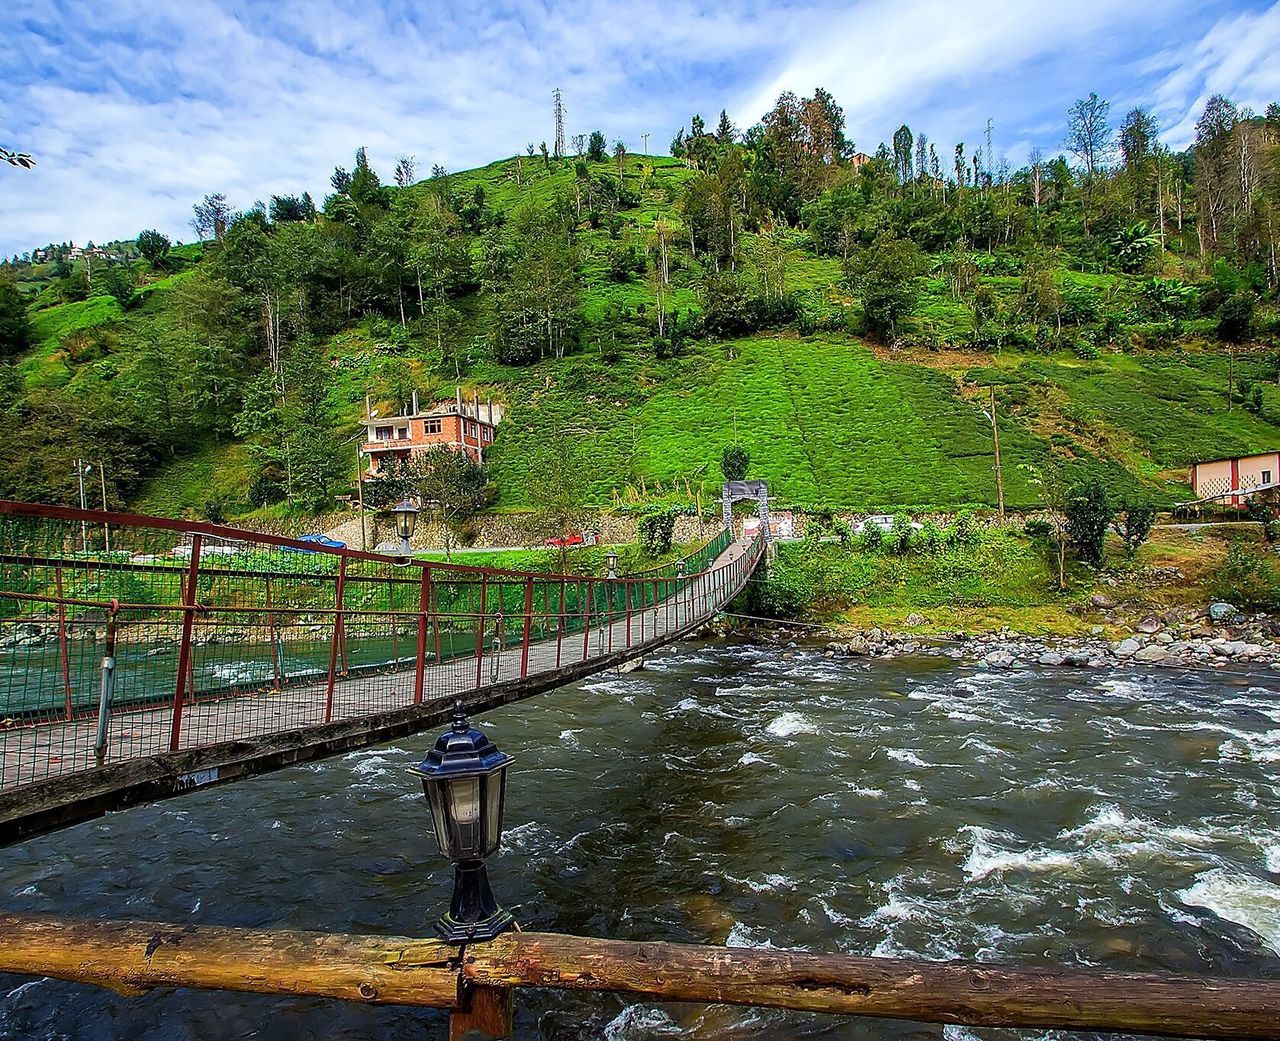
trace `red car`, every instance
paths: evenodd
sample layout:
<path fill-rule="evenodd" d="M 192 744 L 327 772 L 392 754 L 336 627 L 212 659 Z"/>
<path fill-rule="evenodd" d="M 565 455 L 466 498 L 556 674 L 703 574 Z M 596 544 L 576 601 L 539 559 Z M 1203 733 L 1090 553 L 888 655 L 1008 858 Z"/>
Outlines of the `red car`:
<path fill-rule="evenodd" d="M 546 540 L 544 546 L 559 548 L 579 546 L 588 546 L 595 545 L 599 537 L 594 533 L 574 532 L 562 537 L 553 537 Z"/>

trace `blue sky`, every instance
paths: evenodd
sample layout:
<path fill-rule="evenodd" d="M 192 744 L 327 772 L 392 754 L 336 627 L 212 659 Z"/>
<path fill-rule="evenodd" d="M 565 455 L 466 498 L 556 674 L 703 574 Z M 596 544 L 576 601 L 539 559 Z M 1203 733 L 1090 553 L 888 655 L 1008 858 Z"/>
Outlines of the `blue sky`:
<path fill-rule="evenodd" d="M 780 91 L 827 87 L 845 108 L 849 137 L 868 152 L 903 122 L 927 133 L 945 155 L 955 140 L 980 145 L 987 117 L 993 119 L 996 149 L 1017 166 L 1032 145 L 1058 152 L 1068 105 L 1092 89 L 1112 101 L 1113 122 L 1135 103 L 1152 107 L 1173 146 L 1186 144 L 1203 101 L 1215 91 L 1260 110 L 1280 93 L 1280 2 L 1160 0 L 1143 4 L 1096 0 L 1048 4 L 1019 0 L 856 0 L 844 3 L 551 2 L 411 3 L 406 0 L 190 0 L 167 4 L 135 0 L 3 0 L 0 9 L 0 144 L 31 152 L 40 163 L 34 172 L 0 167 L 0 254 L 10 255 L 50 241 L 107 241 L 153 226 L 185 240 L 192 203 L 207 191 L 223 191 L 241 209 L 274 193 L 310 191 L 320 200 L 335 162 L 347 165 L 361 143 L 386 180 L 398 155 L 415 155 L 419 170 L 476 166 L 553 136 L 550 90 L 563 88 L 569 134 L 598 128 L 637 151 L 648 131 L 651 151 L 661 151 L 695 110 L 712 123 L 722 106 L 740 127 L 752 124 Z"/>

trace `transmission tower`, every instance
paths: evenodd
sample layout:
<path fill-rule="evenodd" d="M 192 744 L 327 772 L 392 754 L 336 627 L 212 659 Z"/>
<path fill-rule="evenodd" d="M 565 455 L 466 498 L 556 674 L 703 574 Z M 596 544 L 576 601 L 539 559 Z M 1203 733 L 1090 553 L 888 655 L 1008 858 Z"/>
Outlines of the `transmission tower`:
<path fill-rule="evenodd" d="M 559 159 L 565 154 L 564 110 L 560 88 L 554 88 L 553 95 L 555 124 L 554 157 Z"/>

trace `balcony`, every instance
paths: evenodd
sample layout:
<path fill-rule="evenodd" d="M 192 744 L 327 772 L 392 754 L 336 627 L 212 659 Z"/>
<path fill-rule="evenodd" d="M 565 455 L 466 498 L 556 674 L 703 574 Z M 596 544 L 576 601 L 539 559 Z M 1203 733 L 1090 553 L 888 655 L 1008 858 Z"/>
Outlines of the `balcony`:
<path fill-rule="evenodd" d="M 364 443 L 362 449 L 365 454 L 373 454 L 391 451 L 402 451 L 411 449 L 415 446 L 412 438 L 393 439 L 374 440 Z"/>

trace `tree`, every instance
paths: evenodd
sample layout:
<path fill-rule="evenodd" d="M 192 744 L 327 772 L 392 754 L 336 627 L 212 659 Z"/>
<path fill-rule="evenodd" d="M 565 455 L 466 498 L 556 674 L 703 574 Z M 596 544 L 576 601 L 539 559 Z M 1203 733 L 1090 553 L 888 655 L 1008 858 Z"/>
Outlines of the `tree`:
<path fill-rule="evenodd" d="M 98 276 L 95 291 L 100 290 L 117 300 L 122 310 L 127 309 L 132 302 L 135 292 L 135 282 L 132 271 L 126 264 L 113 263 L 107 265 L 104 271 Z"/>
<path fill-rule="evenodd" d="M 1085 165 L 1086 185 L 1091 185 L 1098 168 L 1106 160 L 1110 138 L 1110 128 L 1108 120 L 1110 102 L 1091 92 L 1087 98 L 1077 100 L 1068 111 L 1068 126 L 1065 145 Z"/>
<path fill-rule="evenodd" d="M 466 531 L 478 512 L 486 507 L 492 498 L 492 491 L 484 468 L 464 453 L 443 445 L 436 445 L 414 456 L 410 462 L 408 479 L 424 509 L 434 517 L 444 533 L 446 556 L 450 558 L 454 541 L 465 537 Z"/>
<path fill-rule="evenodd" d="M 19 291 L 15 280 L 5 275 L 0 275 L 0 360 L 13 358 L 25 352 L 31 344 L 32 340 L 31 328 L 26 305 Z"/>
<path fill-rule="evenodd" d="M 1127 557 L 1133 558 L 1141 545 L 1146 542 L 1154 525 L 1157 514 L 1156 507 L 1148 503 L 1132 502 L 1122 506 L 1112 522 L 1112 530 L 1121 538 Z"/>
<path fill-rule="evenodd" d="M 626 145 L 620 140 L 615 142 L 613 154 L 618 173 L 618 183 L 620 191 L 623 186 L 624 181 L 625 161 L 627 154 Z"/>
<path fill-rule="evenodd" d="M 233 218 L 233 212 L 225 194 L 221 193 L 205 194 L 202 201 L 193 205 L 194 216 L 190 223 L 198 241 L 203 242 L 212 239 L 221 241 Z"/>
<path fill-rule="evenodd" d="M 136 244 L 139 252 L 153 269 L 161 268 L 172 246 L 169 238 L 157 230 L 151 229 L 142 231 L 137 237 Z"/>
<path fill-rule="evenodd" d="M 1098 477 L 1091 477 L 1073 484 L 1069 490 L 1063 508 L 1066 518 L 1066 532 L 1071 545 L 1081 560 L 1096 567 L 1102 566 L 1105 534 L 1115 513 L 1106 487 Z"/>
<path fill-rule="evenodd" d="M 1239 290 L 1224 300 L 1218 311 L 1218 319 L 1217 332 L 1220 339 L 1229 344 L 1239 344 L 1248 340 L 1252 332 L 1255 307 L 1254 295 L 1249 290 Z"/>
<path fill-rule="evenodd" d="M 720 113 L 715 134 L 717 142 L 722 146 L 726 146 L 732 144 L 736 138 L 737 134 L 734 126 L 727 115 L 726 110 L 722 109 Z"/>
<path fill-rule="evenodd" d="M 353 170 L 348 194 L 357 202 L 372 205 L 385 206 L 380 179 L 369 165 L 365 148 L 362 146 L 357 149 L 355 156 L 355 165 Z"/>
<path fill-rule="evenodd" d="M 748 450 L 740 444 L 731 444 L 724 447 L 721 457 L 720 466 L 726 481 L 740 481 L 745 480 L 750 464 L 750 455 Z"/>
<path fill-rule="evenodd" d="M 414 156 L 400 156 L 397 161 L 394 170 L 394 179 L 397 186 L 404 189 L 414 183 L 416 165 Z"/>
<path fill-rule="evenodd" d="M 881 234 L 869 248 L 859 247 L 853 251 L 843 265 L 846 282 L 861 300 L 868 326 L 875 335 L 890 343 L 896 338 L 901 321 L 913 312 L 920 293 L 916 280 L 923 270 L 923 260 L 919 248 L 913 241 Z"/>
<path fill-rule="evenodd" d="M 554 539 L 559 541 L 559 571 L 564 574 L 567 570 L 567 537 L 580 531 L 586 522 L 585 502 L 590 470 L 582 448 L 582 431 L 559 427 L 532 453 L 525 481 L 525 500 L 539 508 L 534 522 L 545 542 Z"/>
<path fill-rule="evenodd" d="M 307 221 L 315 218 L 315 209 L 309 195 L 305 194 L 301 199 L 295 195 L 272 195 L 270 200 L 269 211 L 270 221 L 275 224 Z"/>
<path fill-rule="evenodd" d="M 913 178 L 913 152 L 914 136 L 909 127 L 904 124 L 893 134 L 893 148 L 895 168 L 900 183 L 905 185 Z"/>
<path fill-rule="evenodd" d="M 606 157 L 607 142 L 603 133 L 597 129 L 591 132 L 588 142 L 586 153 L 589 160 L 595 162 L 603 162 Z"/>

